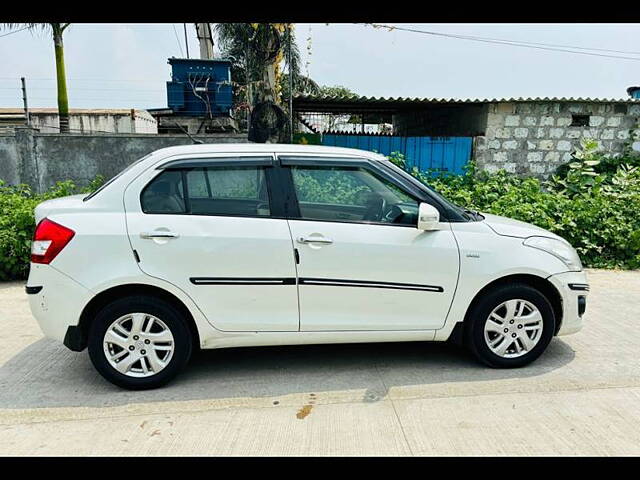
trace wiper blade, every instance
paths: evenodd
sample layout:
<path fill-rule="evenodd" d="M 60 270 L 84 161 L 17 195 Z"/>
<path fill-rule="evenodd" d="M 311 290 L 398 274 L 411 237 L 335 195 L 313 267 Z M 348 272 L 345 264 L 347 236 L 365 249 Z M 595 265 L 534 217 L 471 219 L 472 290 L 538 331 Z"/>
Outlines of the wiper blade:
<path fill-rule="evenodd" d="M 473 210 L 465 208 L 464 211 L 466 213 L 470 215 L 476 220 L 484 219 L 484 216 L 478 211 Z"/>

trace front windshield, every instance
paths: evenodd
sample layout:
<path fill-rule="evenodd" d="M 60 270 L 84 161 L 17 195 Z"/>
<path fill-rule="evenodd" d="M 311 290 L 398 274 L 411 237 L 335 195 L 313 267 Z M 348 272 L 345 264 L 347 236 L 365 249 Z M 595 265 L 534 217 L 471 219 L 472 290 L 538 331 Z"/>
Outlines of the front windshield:
<path fill-rule="evenodd" d="M 426 188 L 432 196 L 436 198 L 440 202 L 467 220 L 473 220 L 469 210 L 463 208 L 448 200 L 432 187 L 420 179 L 412 175 L 397 165 L 390 161 L 386 161 L 384 164 L 414 184 L 423 189 Z"/>

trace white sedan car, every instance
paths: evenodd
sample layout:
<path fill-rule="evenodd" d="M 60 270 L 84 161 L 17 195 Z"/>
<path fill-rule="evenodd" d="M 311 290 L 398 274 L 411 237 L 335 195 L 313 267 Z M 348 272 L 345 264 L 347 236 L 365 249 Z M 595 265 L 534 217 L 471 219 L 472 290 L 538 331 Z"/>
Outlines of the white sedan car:
<path fill-rule="evenodd" d="M 44 333 L 75 351 L 87 350 L 96 369 L 108 380 L 124 388 L 138 389 L 157 387 L 172 379 L 187 363 L 194 349 L 295 344 L 455 340 L 466 344 L 479 360 L 492 367 L 521 367 L 539 357 L 553 337 L 580 330 L 589 288 L 577 253 L 565 240 L 550 232 L 522 222 L 461 209 L 378 154 L 353 149 L 288 145 L 226 144 L 181 146 L 161 149 L 136 162 L 93 193 L 51 200 L 38 205 L 27 290 L 30 306 Z"/>

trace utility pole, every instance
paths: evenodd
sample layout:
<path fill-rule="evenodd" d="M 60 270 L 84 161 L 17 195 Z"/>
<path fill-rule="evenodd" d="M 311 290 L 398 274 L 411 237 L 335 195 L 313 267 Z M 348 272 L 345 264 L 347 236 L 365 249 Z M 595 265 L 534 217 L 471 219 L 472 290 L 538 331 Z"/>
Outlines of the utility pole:
<path fill-rule="evenodd" d="M 26 122 L 26 126 L 30 127 L 30 116 L 28 108 L 27 95 L 25 77 L 21 77 L 21 81 L 23 97 L 23 101 L 25 114 Z"/>
<path fill-rule="evenodd" d="M 187 59 L 189 59 L 189 51 L 187 35 L 186 23 L 183 24 L 184 30 L 185 43 Z"/>
<path fill-rule="evenodd" d="M 292 38 L 293 24 L 289 24 L 288 47 L 288 59 L 289 81 L 289 115 L 290 143 L 293 143 L 293 134 L 294 136 L 293 127 L 293 81 L 292 58 L 292 45 L 291 47 Z"/>
<path fill-rule="evenodd" d="M 212 33 L 210 23 L 195 23 L 197 36 L 199 42 L 200 54 L 200 59 L 209 60 L 214 59 L 214 51 L 213 49 L 214 45 Z"/>

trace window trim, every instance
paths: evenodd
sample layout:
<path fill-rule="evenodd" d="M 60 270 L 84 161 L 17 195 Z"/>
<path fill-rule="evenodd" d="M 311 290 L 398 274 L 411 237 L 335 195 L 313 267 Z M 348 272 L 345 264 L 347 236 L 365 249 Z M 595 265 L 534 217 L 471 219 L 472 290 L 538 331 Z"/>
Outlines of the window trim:
<path fill-rule="evenodd" d="M 171 168 L 164 168 L 167 164 L 163 164 L 155 169 L 159 172 L 151 178 L 147 182 L 140 190 L 138 197 L 141 213 L 145 215 L 170 215 L 189 216 L 212 217 L 225 217 L 246 218 L 269 219 L 287 219 L 279 214 L 284 210 L 274 196 L 272 182 L 274 177 L 268 173 L 274 169 L 273 158 L 267 163 L 251 163 L 256 162 L 255 157 L 247 157 L 249 161 L 210 161 L 213 159 L 203 159 L 211 162 L 208 165 L 203 162 L 189 166 L 175 165 L 170 165 Z M 270 215 L 250 215 L 215 213 L 217 214 L 194 213 L 190 212 L 190 200 L 188 196 L 188 182 L 186 172 L 196 168 L 209 168 L 213 169 L 220 168 L 235 167 L 244 168 L 253 166 L 263 170 L 267 189 L 269 207 Z M 176 170 L 181 172 L 183 193 L 185 205 L 185 212 L 162 213 L 145 212 L 143 207 L 142 196 L 147 188 L 152 182 L 166 171 L 171 171 Z M 170 163 L 178 162 L 182 160 L 186 160 L 190 161 L 194 159 L 181 159 Z"/>
<path fill-rule="evenodd" d="M 251 166 L 274 167 L 274 157 L 262 154 L 264 155 L 227 157 L 211 158 L 196 158 L 194 157 L 171 160 L 156 167 L 157 170 L 171 170 L 180 169 L 203 168 L 228 167 L 238 166 L 239 167 L 247 167 Z"/>
<path fill-rule="evenodd" d="M 321 157 L 308 156 L 302 157 L 287 155 L 279 155 L 278 158 L 282 170 L 289 172 L 285 180 L 287 188 L 295 206 L 294 211 L 296 216 L 289 215 L 287 218 L 291 220 L 317 222 L 340 223 L 385 226 L 396 227 L 413 228 L 417 229 L 417 225 L 369 221 L 342 220 L 338 219 L 333 220 L 304 218 L 301 213 L 295 187 L 291 168 L 296 166 L 305 167 L 336 167 L 361 168 L 399 188 L 406 195 L 415 199 L 418 203 L 425 202 L 424 195 L 417 195 L 413 192 L 419 190 L 414 188 L 407 189 L 404 182 L 399 182 L 395 176 L 388 174 L 368 159 L 333 157 L 325 155 Z M 439 209 L 439 202 L 435 207 Z M 431 199 L 428 203 L 433 204 Z M 424 192 L 418 191 L 421 194 Z"/>

